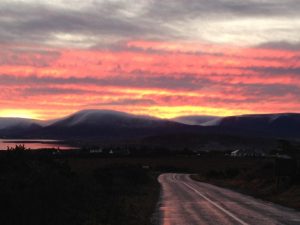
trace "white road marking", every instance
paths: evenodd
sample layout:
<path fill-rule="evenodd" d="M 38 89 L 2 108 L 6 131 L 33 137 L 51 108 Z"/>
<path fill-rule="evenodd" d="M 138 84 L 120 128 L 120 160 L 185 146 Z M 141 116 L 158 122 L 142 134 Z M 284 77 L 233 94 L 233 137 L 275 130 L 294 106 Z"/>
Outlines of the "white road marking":
<path fill-rule="evenodd" d="M 227 210 L 221 206 L 204 195 L 197 190 L 192 186 L 186 183 L 187 182 L 181 182 L 196 193 L 203 198 L 213 205 L 236 221 L 243 225 L 249 225 L 249 224 L 239 218 L 232 213 Z"/>

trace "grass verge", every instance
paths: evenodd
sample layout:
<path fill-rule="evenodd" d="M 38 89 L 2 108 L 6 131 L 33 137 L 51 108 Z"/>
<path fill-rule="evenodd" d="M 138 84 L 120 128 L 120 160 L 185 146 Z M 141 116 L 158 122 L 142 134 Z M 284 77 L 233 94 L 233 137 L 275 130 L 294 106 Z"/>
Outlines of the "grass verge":
<path fill-rule="evenodd" d="M 138 165 L 114 164 L 115 165 L 97 166 L 89 171 L 79 170 L 74 170 L 67 161 L 60 161 L 43 158 L 37 158 L 29 156 L 23 153 L 11 152 L 8 154 L 1 154 L 0 159 L 0 204 L 1 210 L 0 225 L 28 225 L 55 225 L 123 225 L 146 225 L 151 224 L 150 218 L 155 208 L 159 195 L 159 185 L 157 181 L 157 175 L 150 170 L 144 169 Z"/>
<path fill-rule="evenodd" d="M 299 180 L 297 179 L 292 180 L 288 178 L 278 186 L 277 179 L 274 173 L 275 168 L 274 162 L 266 160 L 257 162 L 251 167 L 242 168 L 234 167 L 229 167 L 225 169 L 210 169 L 204 173 L 200 173 L 196 175 L 190 176 L 195 180 L 203 182 L 210 183 L 214 185 L 230 189 L 268 201 L 272 202 L 292 208 L 300 210 L 300 187 Z"/>

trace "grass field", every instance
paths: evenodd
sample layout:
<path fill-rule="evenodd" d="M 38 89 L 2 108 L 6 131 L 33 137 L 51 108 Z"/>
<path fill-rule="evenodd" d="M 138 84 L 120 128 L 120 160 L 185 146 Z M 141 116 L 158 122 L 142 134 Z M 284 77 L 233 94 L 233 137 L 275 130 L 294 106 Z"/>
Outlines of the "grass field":
<path fill-rule="evenodd" d="M 204 173 L 212 169 L 220 169 L 220 170 L 233 167 L 243 169 L 250 168 L 263 161 L 256 159 L 248 159 L 246 158 L 236 159 L 228 157 L 206 157 L 184 156 L 178 156 L 174 157 L 137 157 L 103 158 L 73 158 L 67 159 L 67 162 L 74 171 L 81 173 L 88 173 L 94 169 L 98 167 L 106 167 L 112 165 L 136 165 L 141 167 L 145 166 L 150 168 L 151 170 L 159 172 L 176 172 L 199 173 Z"/>
<path fill-rule="evenodd" d="M 77 225 L 116 225 L 146 225 L 151 224 L 151 218 L 158 200 L 160 188 L 156 178 L 158 174 L 133 164 L 124 163 L 120 164 L 101 165 L 93 164 L 94 167 L 85 168 L 90 164 L 88 160 L 78 164 L 82 165 L 74 169 L 72 163 L 64 160 L 54 160 L 47 158 L 37 158 L 21 153 L 0 154 L 0 203 L 1 209 L 0 224 L 3 225 L 70 225 L 68 224 Z"/>
<path fill-rule="evenodd" d="M 213 184 L 223 187 L 228 188 L 256 197 L 300 210 L 300 185 L 299 174 L 294 176 L 284 176 L 280 177 L 276 176 L 275 161 L 273 160 L 264 160 L 255 162 L 252 167 L 244 168 L 235 167 L 233 164 L 231 167 L 221 169 L 219 168 L 214 168 L 207 171 L 202 171 L 196 175 L 192 175 L 192 178 L 196 180 Z"/>
<path fill-rule="evenodd" d="M 34 155 L 21 152 L 10 152 L 0 154 L 0 196 L 1 200 L 0 205 L 4 209 L 1 213 L 0 225 L 20 225 L 24 224 L 37 225 L 70 225 L 99 225 L 104 224 L 117 225 L 146 225 L 151 224 L 151 218 L 155 210 L 159 196 L 160 188 L 157 178 L 160 173 L 168 172 L 193 173 L 194 178 L 204 181 L 246 192 L 274 201 L 294 207 L 299 207 L 299 185 L 290 186 L 280 192 L 274 192 L 273 173 L 272 161 L 263 159 L 237 158 L 216 156 L 212 157 L 206 156 L 198 157 L 194 156 L 136 157 L 108 157 L 88 158 L 72 157 L 60 159 L 52 159 L 48 157 L 34 157 Z M 267 196 L 263 192 L 272 194 Z"/>

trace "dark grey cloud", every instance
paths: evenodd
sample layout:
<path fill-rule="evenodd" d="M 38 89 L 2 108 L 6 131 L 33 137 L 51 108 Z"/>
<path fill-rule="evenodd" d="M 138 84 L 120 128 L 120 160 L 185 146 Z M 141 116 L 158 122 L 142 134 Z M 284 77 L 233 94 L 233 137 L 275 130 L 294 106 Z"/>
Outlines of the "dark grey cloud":
<path fill-rule="evenodd" d="M 300 49 L 300 42 L 292 43 L 291 43 L 284 41 L 281 41 L 277 42 L 269 42 L 261 44 L 256 47 L 261 48 L 278 49 L 282 49 L 292 51 L 299 51 Z"/>
<path fill-rule="evenodd" d="M 271 100 L 275 98 L 277 100 L 281 97 L 288 95 L 300 98 L 300 87 L 295 84 L 296 85 L 288 84 L 290 85 L 280 84 L 240 84 L 236 87 L 238 91 L 238 92 L 243 94 L 247 96 L 256 96 L 266 103 Z"/>
<path fill-rule="evenodd" d="M 77 94 L 107 94 L 112 95 L 115 93 L 103 93 L 98 90 L 85 90 L 70 88 L 49 88 L 48 85 L 79 85 L 83 86 L 88 85 L 95 85 L 100 87 L 115 86 L 113 87 L 150 88 L 158 88 L 168 90 L 182 90 L 199 91 L 203 90 L 205 94 L 208 89 L 212 89 L 216 92 L 223 93 L 225 97 L 228 93 L 230 96 L 233 92 L 239 95 L 248 96 L 252 98 L 248 101 L 256 102 L 257 101 L 261 102 L 268 101 L 271 99 L 278 98 L 289 95 L 300 99 L 300 87 L 296 84 L 281 84 L 277 83 L 273 84 L 267 84 L 251 83 L 253 84 L 237 83 L 233 84 L 229 83 L 224 80 L 217 82 L 210 81 L 210 80 L 187 76 L 179 78 L 162 76 L 149 78 L 141 77 L 121 78 L 117 77 L 111 78 L 94 78 L 88 77 L 80 78 L 72 77 L 68 78 L 50 77 L 39 77 L 35 76 L 23 77 L 19 77 L 4 75 L 0 76 L 0 86 L 4 87 L 17 85 L 27 87 L 19 90 L 26 96 L 35 95 Z M 123 100 L 106 103 L 107 104 L 115 105 L 136 104 L 142 103 L 134 99 L 123 102 Z M 152 102 L 143 102 L 143 104 L 149 104 Z M 241 102 L 245 100 L 244 98 Z"/>
<path fill-rule="evenodd" d="M 165 1 L 152 1 L 151 7 L 149 9 L 147 15 L 158 19 L 171 21 L 173 20 L 194 19 L 198 17 L 217 19 L 219 18 L 228 19 L 235 17 L 261 17 L 266 18 L 275 16 L 286 17 L 299 17 L 300 2 L 296 0 L 285 0 L 281 1 L 267 0 L 268 1 L 254 0 L 241 1 L 233 0 L 213 0 L 209 1 L 205 0 L 191 0 L 187 1 L 181 0 L 167 0 Z"/>
<path fill-rule="evenodd" d="M 270 77 L 278 75 L 285 75 L 289 74 L 289 77 L 296 76 L 300 76 L 300 67 L 297 66 L 293 67 L 250 67 L 246 69 L 251 70 L 261 73 L 261 77 Z"/>
<path fill-rule="evenodd" d="M 50 43 L 54 44 L 62 40 L 55 35 L 59 34 L 80 35 L 84 35 L 84 38 L 76 38 L 72 40 L 68 40 L 69 44 L 80 44 L 101 45 L 112 40 L 129 39 L 161 39 L 166 40 L 183 39 L 190 35 L 186 33 L 185 27 L 191 22 L 195 21 L 203 21 L 203 24 L 199 24 L 205 33 L 205 23 L 212 21 L 220 21 L 233 20 L 243 18 L 287 18 L 292 20 L 299 17 L 300 1 L 296 0 L 287 0 L 279 1 L 269 0 L 265 1 L 255 0 L 242 1 L 230 0 L 191 0 L 187 1 L 183 0 L 156 0 L 136 2 L 124 1 L 104 1 L 100 0 L 91 2 L 84 7 L 78 8 L 59 7 L 54 4 L 40 3 L 29 1 L 8 1 L 0 2 L 0 43 Z M 141 9 L 133 10 L 134 5 L 142 4 Z"/>
<path fill-rule="evenodd" d="M 6 75 L 0 75 L 0 85 L 28 85 L 35 86 L 33 85 L 70 84 L 86 85 L 109 86 L 114 86 L 138 88 L 152 88 L 171 89 L 196 90 L 200 90 L 212 84 L 212 81 L 205 78 L 197 78 L 191 75 L 182 76 L 179 78 L 160 75 L 162 76 L 148 77 L 139 76 L 121 77 L 117 76 L 115 77 L 99 78 L 87 77 L 81 78 L 71 77 L 67 78 L 49 77 L 41 77 L 35 76 L 21 77 Z"/>
<path fill-rule="evenodd" d="M 86 35 L 97 36 L 100 43 L 102 38 L 112 38 L 121 39 L 142 38 L 153 38 L 165 35 L 172 36 L 172 32 L 168 29 L 150 18 L 128 18 L 118 12 L 122 8 L 122 4 L 96 3 L 87 8 L 78 11 L 72 9 L 48 7 L 44 5 L 29 4 L 25 2 L 17 3 L 13 3 L 0 4 L 0 41 L 7 41 L 39 43 L 48 41 L 56 38 L 52 35 L 59 34 Z"/>
<path fill-rule="evenodd" d="M 243 103 L 252 104 L 259 103 L 264 101 L 261 97 L 257 96 L 250 96 L 252 95 L 245 97 L 242 99 L 238 99 L 227 97 L 229 98 L 223 97 L 204 97 L 201 99 L 202 103 L 202 105 L 204 101 L 206 105 L 210 105 L 215 104 L 213 105 L 220 104 L 235 104 L 233 105 L 240 104 L 245 104 Z"/>
<path fill-rule="evenodd" d="M 0 65 L 12 65 L 21 66 L 23 65 L 37 67 L 46 67 L 51 65 L 54 61 L 58 59 L 61 54 L 57 51 L 50 50 L 36 49 L 30 49 L 26 48 L 24 49 L 2 48 L 4 49 L 0 49 Z"/>
<path fill-rule="evenodd" d="M 31 96 L 50 95 L 62 95 L 67 94 L 78 95 L 83 94 L 94 93 L 96 92 L 90 91 L 77 89 L 65 88 L 57 88 L 39 87 L 40 88 L 33 87 L 29 87 L 31 88 L 26 88 L 22 90 L 19 91 L 21 91 L 21 95 L 26 96 Z"/>
<path fill-rule="evenodd" d="M 114 101 L 104 102 L 97 103 L 93 104 L 89 104 L 88 106 L 120 106 L 137 105 L 144 105 L 142 106 L 149 105 L 155 105 L 157 104 L 154 100 L 150 99 L 142 98 L 144 99 L 134 99 L 130 98 L 132 99 L 122 99 Z"/>

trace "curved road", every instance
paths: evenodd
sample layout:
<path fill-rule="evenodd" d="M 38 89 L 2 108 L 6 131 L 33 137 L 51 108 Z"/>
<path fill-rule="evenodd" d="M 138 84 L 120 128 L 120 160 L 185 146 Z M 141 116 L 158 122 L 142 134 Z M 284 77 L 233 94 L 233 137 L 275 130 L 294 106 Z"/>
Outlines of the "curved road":
<path fill-rule="evenodd" d="M 186 225 L 211 224 L 230 225 L 234 224 L 243 225 L 253 224 L 258 225 L 289 224 L 296 225 L 300 225 L 300 213 L 292 209 L 267 202 L 229 190 L 205 183 L 197 182 L 193 180 L 186 174 L 162 174 L 159 178 L 162 188 L 162 193 L 160 206 L 159 210 L 160 214 L 160 223 L 163 225 Z"/>

